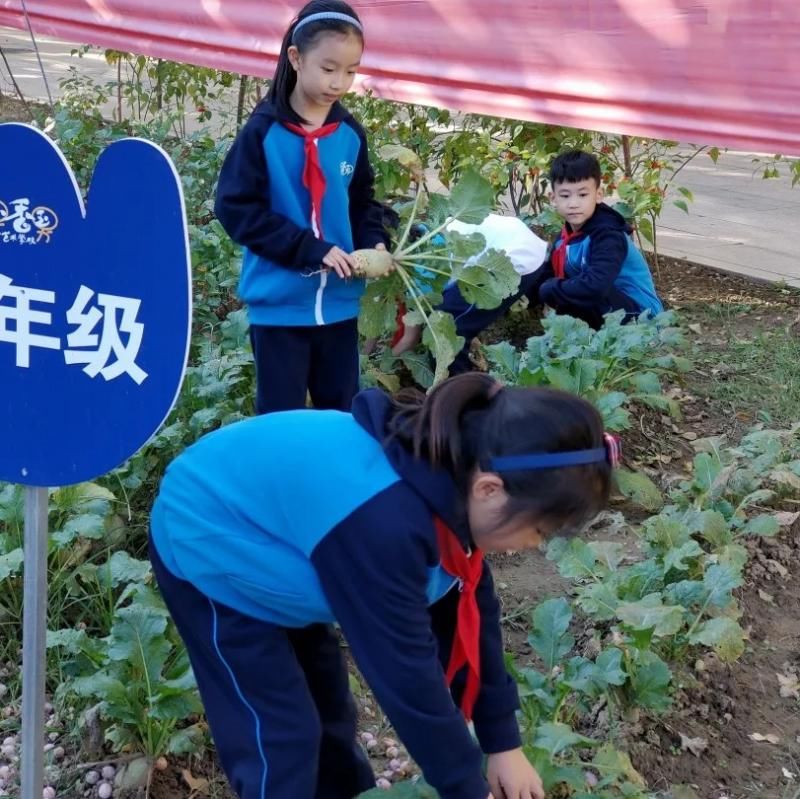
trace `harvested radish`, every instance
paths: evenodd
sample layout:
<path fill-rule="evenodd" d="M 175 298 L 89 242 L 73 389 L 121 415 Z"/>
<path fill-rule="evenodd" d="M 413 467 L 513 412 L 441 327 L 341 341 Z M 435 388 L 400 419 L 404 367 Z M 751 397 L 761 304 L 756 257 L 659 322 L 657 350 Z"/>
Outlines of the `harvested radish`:
<path fill-rule="evenodd" d="M 396 267 L 391 253 L 385 250 L 373 249 L 361 249 L 353 252 L 351 256 L 355 264 L 355 273 L 357 277 L 376 278 L 383 277 L 389 274 Z"/>

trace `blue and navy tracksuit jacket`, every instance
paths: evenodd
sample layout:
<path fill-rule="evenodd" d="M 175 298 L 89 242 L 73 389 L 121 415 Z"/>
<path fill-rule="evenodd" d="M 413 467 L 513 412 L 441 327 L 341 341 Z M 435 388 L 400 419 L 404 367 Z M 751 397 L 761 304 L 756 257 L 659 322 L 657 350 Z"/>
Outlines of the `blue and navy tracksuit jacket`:
<path fill-rule="evenodd" d="M 609 295 L 616 291 L 628 298 L 639 313 L 648 311 L 655 316 L 664 310 L 657 294 L 648 264 L 632 239 L 632 229 L 622 215 L 604 203 L 599 203 L 594 213 L 568 245 L 564 279 L 556 278 L 549 258 L 540 271 L 538 295 L 541 302 L 557 309 L 566 306 L 582 308 L 593 307 L 601 314 L 612 310 L 613 303 L 609 301 Z M 560 244 L 560 236 L 554 244 L 551 253 Z"/>
<path fill-rule="evenodd" d="M 442 642 L 455 628 L 455 579 L 442 569 L 433 519 L 438 515 L 468 547 L 470 542 L 452 477 L 416 458 L 395 440 L 386 442 L 390 399 L 377 389 L 358 394 L 351 413 L 300 410 L 262 416 L 227 426 L 202 438 L 168 466 L 152 515 L 152 542 L 168 570 L 210 598 L 251 617 L 288 628 L 338 621 L 359 669 L 411 754 L 443 799 L 484 799 L 490 793 L 481 771 L 481 753 L 506 751 L 521 745 L 515 714 L 519 706 L 516 686 L 505 669 L 497 598 L 487 564 L 476 593 L 481 613 L 481 689 L 473 714 L 478 749 L 448 688 L 441 663 Z M 451 615 L 441 633 L 442 607 Z"/>
<path fill-rule="evenodd" d="M 335 132 L 316 140 L 319 160 L 326 182 L 318 236 L 312 227 L 311 198 L 302 178 L 306 159 L 304 138 L 286 128 L 273 105 L 265 100 L 258 106 L 237 137 L 223 165 L 217 191 L 215 213 L 230 237 L 245 248 L 238 294 L 247 305 L 251 324 L 270 326 L 309 326 L 335 323 L 357 318 L 364 280 L 342 280 L 334 273 L 320 272 L 322 259 L 335 244 L 347 252 L 390 242 L 383 226 L 383 208 L 373 197 L 373 173 L 369 164 L 365 132 L 340 103 L 334 104 L 325 125 L 339 123 Z"/>

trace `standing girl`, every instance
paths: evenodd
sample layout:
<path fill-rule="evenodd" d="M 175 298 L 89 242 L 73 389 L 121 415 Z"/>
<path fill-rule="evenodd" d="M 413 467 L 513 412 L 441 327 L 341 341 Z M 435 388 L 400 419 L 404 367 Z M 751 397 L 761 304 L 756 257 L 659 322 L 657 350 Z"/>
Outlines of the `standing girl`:
<path fill-rule="evenodd" d="M 240 799 L 351 799 L 374 785 L 374 776 L 356 739 L 356 709 L 348 687 L 348 673 L 332 623 L 337 622 L 359 669 L 425 778 L 446 799 L 543 799 L 542 783 L 520 748 L 517 686 L 505 670 L 498 601 L 483 553 L 529 549 L 556 534 L 577 528 L 606 505 L 615 447 L 605 439 L 598 411 L 579 397 L 539 388 L 503 388 L 486 374 L 470 373 L 446 380 L 426 396 L 413 392 L 392 398 L 375 389 L 358 394 L 349 413 L 301 410 L 256 417 L 212 432 L 184 452 L 168 467 L 152 515 L 151 557 L 161 591 L 187 647 L 222 765 Z M 464 719 L 474 721 L 476 744 Z M 485 777 L 481 755 L 488 755 Z"/>
<path fill-rule="evenodd" d="M 338 101 L 352 86 L 365 44 L 361 22 L 351 7 L 340 0 L 313 0 L 304 7 L 284 37 L 277 69 L 268 94 L 238 135 L 223 165 L 217 192 L 216 215 L 233 240 L 245 247 L 239 291 L 248 308 L 257 382 L 257 413 L 303 408 L 309 392 L 315 408 L 347 410 L 358 388 L 359 370 L 357 318 L 364 281 L 351 278 L 353 264 L 349 254 L 356 248 L 385 247 L 389 242 L 383 226 L 383 208 L 373 197 L 373 173 L 369 164 L 364 130 Z"/>

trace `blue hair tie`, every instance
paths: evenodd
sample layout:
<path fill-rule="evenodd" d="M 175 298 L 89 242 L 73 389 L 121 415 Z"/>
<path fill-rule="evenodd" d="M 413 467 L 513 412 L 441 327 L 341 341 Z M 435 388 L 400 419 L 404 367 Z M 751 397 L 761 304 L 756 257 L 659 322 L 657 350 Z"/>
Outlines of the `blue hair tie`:
<path fill-rule="evenodd" d="M 490 471 L 500 472 L 536 470 L 583 465 L 606 462 L 613 467 L 618 466 L 621 459 L 621 447 L 618 439 L 610 434 L 604 434 L 604 446 L 600 448 L 567 452 L 539 453 L 501 456 L 490 459 L 488 465 Z"/>
<path fill-rule="evenodd" d="M 305 25 L 313 22 L 329 20 L 345 22 L 350 24 L 363 34 L 363 27 L 359 21 L 353 17 L 347 14 L 338 12 L 319 12 L 306 16 L 297 22 L 292 33 L 292 43 L 294 43 L 297 32 Z"/>

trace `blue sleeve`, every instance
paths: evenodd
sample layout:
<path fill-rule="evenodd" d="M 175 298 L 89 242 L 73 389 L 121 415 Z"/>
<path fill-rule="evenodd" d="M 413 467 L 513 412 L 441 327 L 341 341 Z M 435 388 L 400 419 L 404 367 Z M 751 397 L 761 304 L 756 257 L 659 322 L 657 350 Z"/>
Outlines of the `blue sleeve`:
<path fill-rule="evenodd" d="M 521 747 L 521 738 L 515 712 L 520 708 L 518 688 L 505 666 L 504 650 L 500 620 L 500 605 L 495 592 L 493 579 L 489 565 L 485 563 L 476 596 L 481 614 L 481 687 L 473 714 L 475 732 L 484 754 L 493 754 Z M 457 591 L 451 591 L 431 608 L 434 630 L 440 643 L 440 650 L 443 664 L 448 663 L 455 627 L 459 595 Z M 453 682 L 454 701 L 459 702 L 464 685 L 464 671 Z"/>
<path fill-rule="evenodd" d="M 589 304 L 593 305 L 607 296 L 618 276 L 627 255 L 628 240 L 625 233 L 620 230 L 601 230 L 591 234 L 590 249 L 587 263 L 578 276 L 559 280 L 554 278 L 547 281 L 540 288 L 539 295 L 542 302 L 555 307 L 565 304 L 585 305 Z"/>
<path fill-rule="evenodd" d="M 383 243 L 388 249 L 390 245 L 390 237 L 384 226 L 384 210 L 382 204 L 374 198 L 374 173 L 369 162 L 368 149 L 365 131 L 353 119 L 345 121 L 354 129 L 358 136 L 360 144 L 358 156 L 349 190 L 350 205 L 349 211 L 355 249 L 374 248 L 376 244 Z"/>
<path fill-rule="evenodd" d="M 375 497 L 337 526 L 313 551 L 312 560 L 327 599 L 347 641 L 357 666 L 427 781 L 436 789 L 442 799 L 486 799 L 490 791 L 481 771 L 481 753 L 449 692 L 432 628 L 426 592 L 429 570 L 438 560 L 432 521 L 428 509 L 400 482 Z"/>
<path fill-rule="evenodd" d="M 218 183 L 214 213 L 232 240 L 259 256 L 285 267 L 299 269 L 319 266 L 333 244 L 316 238 L 311 228 L 302 227 L 271 209 L 269 177 L 264 149 L 264 141 L 271 121 L 267 116 L 255 114 L 246 124 L 239 133 L 224 162 Z"/>

